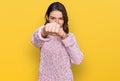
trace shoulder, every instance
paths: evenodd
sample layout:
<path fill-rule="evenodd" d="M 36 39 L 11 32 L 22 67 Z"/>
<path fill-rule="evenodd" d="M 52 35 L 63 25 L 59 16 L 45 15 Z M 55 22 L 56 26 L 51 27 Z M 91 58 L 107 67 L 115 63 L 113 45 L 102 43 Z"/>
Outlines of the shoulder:
<path fill-rule="evenodd" d="M 72 37 L 75 37 L 75 35 L 71 32 L 70 33 L 69 31 L 68 36 Z"/>
<path fill-rule="evenodd" d="M 73 33 L 69 32 L 67 35 L 67 37 L 63 40 L 74 40 L 75 39 L 75 35 Z"/>
<path fill-rule="evenodd" d="M 74 33 L 70 32 L 68 34 L 68 38 L 74 41 L 76 40 L 76 37 Z"/>

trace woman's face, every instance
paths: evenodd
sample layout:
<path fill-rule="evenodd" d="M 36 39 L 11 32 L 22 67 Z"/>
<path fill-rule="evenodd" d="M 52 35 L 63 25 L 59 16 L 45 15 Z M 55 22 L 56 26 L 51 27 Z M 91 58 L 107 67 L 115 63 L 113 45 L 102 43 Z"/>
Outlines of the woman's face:
<path fill-rule="evenodd" d="M 52 22 L 56 22 L 57 23 L 62 27 L 64 23 L 62 12 L 61 12 L 57 10 L 50 12 L 49 18 L 48 16 L 47 19 L 50 23 Z"/>

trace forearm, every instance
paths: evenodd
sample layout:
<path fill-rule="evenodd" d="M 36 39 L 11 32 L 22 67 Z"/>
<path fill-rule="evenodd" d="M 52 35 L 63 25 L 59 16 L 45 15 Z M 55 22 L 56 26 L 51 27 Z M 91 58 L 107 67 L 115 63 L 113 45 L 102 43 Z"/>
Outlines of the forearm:
<path fill-rule="evenodd" d="M 39 48 L 42 47 L 42 46 L 45 41 L 49 41 L 48 40 L 46 37 L 45 39 L 43 35 L 42 37 L 43 33 L 42 32 L 43 26 L 41 27 L 34 32 L 32 36 L 32 41 L 31 39 L 32 44 Z"/>
<path fill-rule="evenodd" d="M 45 27 L 43 27 L 40 33 L 41 34 L 43 38 L 47 38 L 48 33 L 45 31 Z"/>
<path fill-rule="evenodd" d="M 83 54 L 79 48 L 74 45 L 73 46 L 67 47 L 66 48 L 67 51 L 70 57 L 71 61 L 71 63 L 76 64 L 80 64 L 81 63 L 83 58 Z"/>
<path fill-rule="evenodd" d="M 82 52 L 78 46 L 74 36 L 75 35 L 69 34 L 68 37 L 63 40 L 62 40 L 67 52 L 68 52 L 69 55 L 72 63 L 76 64 L 80 64 L 82 61 L 83 57 L 83 53 Z"/>

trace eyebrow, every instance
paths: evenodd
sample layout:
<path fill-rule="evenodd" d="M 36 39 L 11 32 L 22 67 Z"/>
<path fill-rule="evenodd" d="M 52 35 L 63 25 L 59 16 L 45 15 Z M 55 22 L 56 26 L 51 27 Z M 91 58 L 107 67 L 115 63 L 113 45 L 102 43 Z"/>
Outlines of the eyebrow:
<path fill-rule="evenodd" d="M 57 17 L 51 16 L 49 17 L 55 18 Z M 64 17 L 60 17 L 58 18 L 62 18 Z"/>

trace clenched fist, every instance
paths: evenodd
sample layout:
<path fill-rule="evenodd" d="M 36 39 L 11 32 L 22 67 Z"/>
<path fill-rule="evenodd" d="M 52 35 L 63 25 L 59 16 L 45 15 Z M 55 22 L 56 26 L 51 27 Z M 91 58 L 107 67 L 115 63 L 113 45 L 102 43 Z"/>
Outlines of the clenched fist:
<path fill-rule="evenodd" d="M 60 27 L 60 25 L 55 22 L 51 23 L 47 23 L 44 27 L 41 34 L 42 34 L 43 37 L 48 37 L 46 36 L 50 34 L 53 35 L 57 35 L 61 37 L 63 39 L 67 37 L 67 34 L 64 32 L 62 27 Z"/>

